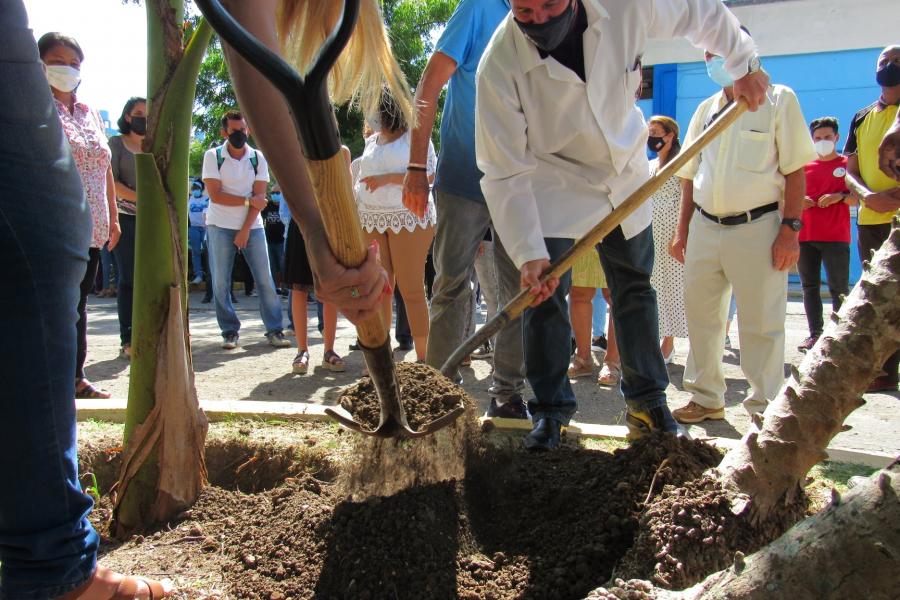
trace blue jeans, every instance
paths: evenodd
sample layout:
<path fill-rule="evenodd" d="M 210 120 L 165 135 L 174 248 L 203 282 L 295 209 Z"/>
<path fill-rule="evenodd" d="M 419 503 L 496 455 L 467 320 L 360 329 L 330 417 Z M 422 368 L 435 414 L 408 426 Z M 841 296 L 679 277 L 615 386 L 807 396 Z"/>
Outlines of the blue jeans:
<path fill-rule="evenodd" d="M 91 219 L 78 174 L 62 131 L 21 0 L 0 0 L 0 116 L 0 127 L 5 141 L 0 151 L 0 161 L 8 167 L 0 170 L 0 268 L 9 287 L 0 296 L 0 328 L 7 343 L 0 344 L 0 379 L 10 383 L 0 395 L 0 469 L 5 489 L 0 495 L 0 599 L 45 599 L 64 594 L 87 582 L 94 570 L 99 539 L 86 518 L 93 501 L 82 493 L 77 474 L 74 382 L 76 307 L 90 243 Z"/>
<path fill-rule="evenodd" d="M 470 280 L 477 251 L 492 223 L 486 204 L 438 190 L 436 196 L 437 225 L 433 248 L 433 255 L 436 272 L 432 293 L 430 312 L 430 326 L 426 362 L 438 369 L 463 341 L 463 335 L 472 316 L 473 302 Z M 503 402 L 514 393 L 521 393 L 524 387 L 521 321 L 516 319 L 497 334 L 494 354 L 491 393 Z M 505 306 L 519 291 L 519 272 L 495 235 L 495 267 L 497 275 L 499 306 Z M 460 380 L 461 376 L 457 374 L 454 379 Z"/>
<path fill-rule="evenodd" d="M 136 230 L 136 216 L 124 214 L 120 216 L 121 237 L 113 252 L 117 262 L 118 269 L 117 307 L 120 330 L 120 341 L 122 345 L 131 345 L 133 301 Z"/>
<path fill-rule="evenodd" d="M 217 320 L 223 336 L 239 333 L 241 324 L 236 314 L 231 298 L 232 271 L 237 248 L 233 243 L 238 230 L 221 228 L 210 224 L 207 228 L 207 239 L 209 258 Z M 267 334 L 283 330 L 281 301 L 276 292 L 270 271 L 267 242 L 262 228 L 250 229 L 247 245 L 242 252 L 257 286 L 260 302 L 260 312 Z"/>
<path fill-rule="evenodd" d="M 108 243 L 103 246 L 100 252 L 100 258 L 101 278 L 100 285 L 101 289 L 108 289 L 113 283 L 117 283 L 119 269 L 114 252 L 108 251 Z M 113 276 L 115 273 L 115 279 Z"/>
<path fill-rule="evenodd" d="M 191 256 L 194 277 L 204 278 L 204 272 L 202 262 L 202 251 L 206 236 L 206 227 L 190 226 L 188 230 L 190 252 Z"/>
<path fill-rule="evenodd" d="M 592 303 L 592 334 L 594 337 L 606 335 L 607 304 L 604 297 L 601 289 L 597 289 L 595 296 Z"/>
<path fill-rule="evenodd" d="M 650 285 L 654 249 L 650 227 L 627 241 L 620 227 L 613 231 L 597 247 L 612 295 L 614 309 L 612 313 L 621 357 L 622 369 L 621 389 L 627 406 L 633 410 L 645 410 L 666 404 L 665 392 L 669 379 L 659 347 L 658 318 L 655 290 Z M 570 287 L 571 273 L 566 273 L 552 297 L 538 307 L 526 309 L 523 319 L 526 371 L 536 398 L 528 404 L 534 420 L 544 417 L 553 418 L 566 425 L 577 407 L 567 374 L 570 354 L 571 330 L 565 298 Z M 552 262 L 573 245 L 570 239 L 546 238 L 545 242 Z"/>

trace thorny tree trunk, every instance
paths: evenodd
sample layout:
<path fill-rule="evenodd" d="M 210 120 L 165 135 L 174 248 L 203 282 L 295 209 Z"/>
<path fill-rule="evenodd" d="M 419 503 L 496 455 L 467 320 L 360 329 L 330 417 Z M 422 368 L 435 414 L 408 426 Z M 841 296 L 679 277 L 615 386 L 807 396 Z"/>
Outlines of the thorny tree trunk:
<path fill-rule="evenodd" d="M 898 597 L 896 568 L 900 560 L 900 464 L 895 463 L 892 467 L 873 476 L 868 482 L 853 489 L 842 498 L 834 491 L 831 504 L 818 514 L 798 524 L 781 537 L 756 553 L 746 557 L 736 552 L 733 566 L 713 574 L 701 583 L 680 592 L 654 588 L 646 581 L 620 581 L 592 593 L 589 599 L 616 598 L 650 598 L 657 600 L 768 600 L 787 597 L 792 600 L 821 600 L 829 598 L 857 598 L 869 600 L 890 600 Z"/>
<path fill-rule="evenodd" d="M 735 552 L 753 552 L 778 537 L 803 516 L 805 504 L 801 485 L 810 469 L 827 456 L 825 451 L 832 438 L 842 430 L 845 417 L 865 403 L 861 396 L 886 359 L 900 347 L 900 231 L 896 218 L 890 237 L 865 267 L 863 276 L 819 340 L 766 411 L 761 422 L 757 419 L 738 445 L 726 455 L 718 467 L 679 489 L 667 489 L 644 510 L 638 537 L 618 570 L 625 578 L 651 575 L 654 583 L 670 589 L 685 588 L 730 565 Z"/>
<path fill-rule="evenodd" d="M 197 74 L 213 30 L 202 20 L 186 47 L 183 43 L 183 0 L 147 0 L 148 36 L 148 130 L 142 154 L 136 155 L 139 207 L 137 225 L 132 361 L 125 432 L 126 449 L 116 489 L 113 531 L 120 536 L 143 529 L 153 523 L 168 520 L 195 501 L 206 478 L 203 449 L 208 425 L 196 396 L 188 330 L 186 279 L 187 185 L 190 127 Z"/>
<path fill-rule="evenodd" d="M 761 427 L 754 423 L 739 445 L 726 455 L 718 468 L 719 480 L 740 495 L 734 506 L 736 514 L 749 507 L 752 522 L 760 523 L 781 505 L 792 503 L 801 493 L 801 484 L 812 467 L 827 457 L 825 450 L 834 436 L 841 431 L 846 417 L 865 403 L 862 395 L 871 381 L 880 371 L 884 361 L 900 347 L 900 231 L 896 218 L 890 236 L 870 262 L 865 261 L 863 275 L 814 347 L 806 356 L 778 397 L 766 410 Z"/>

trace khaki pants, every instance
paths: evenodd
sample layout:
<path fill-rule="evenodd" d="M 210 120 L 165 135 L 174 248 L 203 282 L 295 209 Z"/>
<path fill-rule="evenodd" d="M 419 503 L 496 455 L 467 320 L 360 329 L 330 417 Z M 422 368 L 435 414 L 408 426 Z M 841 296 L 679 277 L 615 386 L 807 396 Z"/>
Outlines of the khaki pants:
<path fill-rule="evenodd" d="M 691 222 L 686 254 L 685 277 L 685 305 L 690 343 L 690 351 L 684 372 L 684 389 L 692 393 L 692 401 L 707 408 L 723 408 L 726 385 L 722 365 L 726 319 L 732 287 L 736 300 L 738 313 L 741 367 L 750 387 L 743 406 L 750 412 L 761 412 L 768 401 L 774 399 L 784 381 L 784 326 L 787 296 L 787 272 L 773 269 L 771 248 L 780 226 L 780 212 L 774 211 L 746 224 L 733 226 L 720 225 L 695 212 Z"/>

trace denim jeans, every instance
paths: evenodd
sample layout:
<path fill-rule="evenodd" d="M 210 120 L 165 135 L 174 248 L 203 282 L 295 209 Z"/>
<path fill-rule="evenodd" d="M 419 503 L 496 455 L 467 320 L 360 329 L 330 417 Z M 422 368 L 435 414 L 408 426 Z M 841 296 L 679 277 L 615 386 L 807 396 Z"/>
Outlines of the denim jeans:
<path fill-rule="evenodd" d="M 849 294 L 849 270 L 850 254 L 849 243 L 839 242 L 801 242 L 798 269 L 802 285 L 804 306 L 810 335 L 817 336 L 821 334 L 824 326 L 822 301 L 820 292 L 821 280 L 821 270 L 824 263 L 833 311 L 838 311 L 842 303 L 841 296 Z"/>
<path fill-rule="evenodd" d="M 119 268 L 118 267 L 114 253 L 108 250 L 108 243 L 106 243 L 101 250 L 100 255 L 100 289 L 106 289 L 117 282 Z"/>
<path fill-rule="evenodd" d="M 276 278 L 276 274 L 281 274 L 283 281 L 285 254 L 284 243 L 269 243 L 267 244 L 270 266 L 270 271 L 274 281 Z"/>
<path fill-rule="evenodd" d="M 471 316 L 472 304 L 470 277 L 478 248 L 492 222 L 486 204 L 436 190 L 437 225 L 433 251 L 436 274 L 433 287 L 430 311 L 430 328 L 426 363 L 438 369 L 463 341 L 463 333 Z M 521 320 L 517 319 L 498 333 L 493 360 L 492 393 L 503 401 L 514 393 L 520 393 L 524 387 L 524 371 Z M 495 235 L 495 266 L 498 278 L 498 297 L 500 305 L 504 305 L 519 292 L 519 272 Z M 460 380 L 458 372 L 453 379 Z"/>
<path fill-rule="evenodd" d="M 124 214 L 120 216 L 121 237 L 115 248 L 114 252 L 119 270 L 117 293 L 117 306 L 120 331 L 120 340 L 122 345 L 131 345 L 133 302 L 133 298 L 136 228 L 136 216 Z"/>
<path fill-rule="evenodd" d="M 202 251 L 204 247 L 206 235 L 206 227 L 190 226 L 188 230 L 189 244 L 194 277 L 204 278 L 204 272 L 202 260 Z"/>
<path fill-rule="evenodd" d="M 642 410 L 665 405 L 665 392 L 669 379 L 659 347 L 656 295 L 650 284 L 654 250 L 650 227 L 627 241 L 620 228 L 615 229 L 597 248 L 611 291 L 615 309 L 612 313 L 621 357 L 622 371 L 621 390 L 630 409 Z M 536 398 L 529 403 L 529 409 L 535 421 L 545 416 L 567 425 L 577 406 L 567 373 L 570 355 L 571 333 L 566 296 L 571 285 L 571 271 L 560 279 L 560 284 L 552 297 L 537 307 L 526 309 L 523 318 L 526 372 Z M 552 262 L 575 243 L 571 239 L 547 238 L 545 242 Z"/>
<path fill-rule="evenodd" d="M 215 307 L 217 319 L 222 335 L 237 334 L 241 325 L 234 308 L 231 298 L 232 271 L 237 248 L 233 243 L 238 231 L 210 225 L 207 228 L 207 241 Z M 281 300 L 276 293 L 269 266 L 268 245 L 262 228 L 250 229 L 247 245 L 242 252 L 258 288 L 261 316 L 266 329 L 266 333 L 281 332 L 283 328 Z"/>
<path fill-rule="evenodd" d="M 606 337 L 607 304 L 601 289 L 598 289 L 592 301 L 592 333 L 593 337 L 602 336 Z"/>
<path fill-rule="evenodd" d="M 85 272 L 92 222 L 78 175 L 56 113 L 21 0 L 0 0 L 0 126 L 5 142 L 0 149 L 0 160 L 6 167 L 0 171 L 0 268 L 8 285 L 0 296 L 0 328 L 7 343 L 0 344 L 0 378 L 8 384 L 0 396 L 0 470 L 5 488 L 0 495 L 0 599 L 43 599 L 56 597 L 85 583 L 94 571 L 99 538 L 86 518 L 93 501 L 81 491 L 77 473 L 73 366 L 76 352 L 75 325 L 80 282 Z"/>

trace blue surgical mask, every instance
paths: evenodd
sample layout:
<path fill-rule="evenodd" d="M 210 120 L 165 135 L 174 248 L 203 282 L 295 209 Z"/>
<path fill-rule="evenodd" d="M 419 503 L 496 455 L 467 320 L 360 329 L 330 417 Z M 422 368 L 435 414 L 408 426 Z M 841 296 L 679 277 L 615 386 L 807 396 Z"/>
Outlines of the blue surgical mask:
<path fill-rule="evenodd" d="M 272 193 L 271 198 L 274 202 L 278 202 L 279 203 L 282 201 L 283 197 L 282 193 Z"/>
<path fill-rule="evenodd" d="M 200 198 L 202 195 L 202 191 L 197 189 L 196 189 L 192 191 L 192 196 L 195 198 Z"/>
<path fill-rule="evenodd" d="M 728 73 L 725 68 L 725 59 L 721 57 L 715 56 L 706 62 L 708 76 L 717 84 L 723 88 L 732 86 L 734 82 L 733 78 Z"/>

